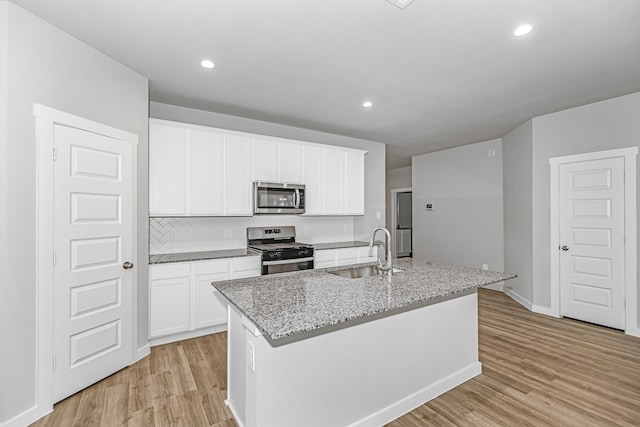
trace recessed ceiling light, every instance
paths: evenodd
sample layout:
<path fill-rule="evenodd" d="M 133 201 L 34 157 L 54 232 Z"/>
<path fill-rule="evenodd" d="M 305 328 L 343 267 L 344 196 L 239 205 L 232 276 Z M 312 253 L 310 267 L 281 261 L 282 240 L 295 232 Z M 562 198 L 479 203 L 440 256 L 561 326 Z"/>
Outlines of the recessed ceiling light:
<path fill-rule="evenodd" d="M 366 101 L 362 103 L 363 107 L 368 108 L 373 106 L 373 103 L 370 101 Z"/>
<path fill-rule="evenodd" d="M 387 0 L 387 1 L 396 6 L 402 9 L 403 9 L 413 2 L 413 0 Z"/>
<path fill-rule="evenodd" d="M 531 32 L 532 30 L 532 26 L 528 24 L 524 24 L 516 28 L 514 32 L 514 36 L 520 37 L 525 35 Z"/>
<path fill-rule="evenodd" d="M 210 69 L 214 68 L 215 64 L 212 61 L 208 60 L 202 60 L 201 62 L 201 66 L 205 68 Z"/>

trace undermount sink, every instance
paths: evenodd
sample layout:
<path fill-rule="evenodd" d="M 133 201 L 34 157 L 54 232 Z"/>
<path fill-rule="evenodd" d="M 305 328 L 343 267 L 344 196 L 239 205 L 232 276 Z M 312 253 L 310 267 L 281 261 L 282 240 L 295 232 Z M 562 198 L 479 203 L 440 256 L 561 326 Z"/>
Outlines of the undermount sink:
<path fill-rule="evenodd" d="M 349 278 L 354 279 L 372 276 L 382 275 L 382 272 L 378 266 L 374 265 L 369 266 L 357 267 L 340 270 L 332 271 L 328 273 L 345 278 Z M 392 272 L 395 273 L 403 271 L 402 269 L 393 268 Z"/>

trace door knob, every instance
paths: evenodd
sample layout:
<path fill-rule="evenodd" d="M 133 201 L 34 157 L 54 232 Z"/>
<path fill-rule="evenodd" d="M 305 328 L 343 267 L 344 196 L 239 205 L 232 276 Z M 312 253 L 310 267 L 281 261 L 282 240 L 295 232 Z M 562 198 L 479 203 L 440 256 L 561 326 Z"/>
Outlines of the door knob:
<path fill-rule="evenodd" d="M 569 249 L 569 247 L 565 245 L 560 248 L 564 251 L 568 251 Z"/>
<path fill-rule="evenodd" d="M 133 268 L 134 264 L 128 261 L 127 261 L 123 263 L 123 268 L 125 269 L 129 269 Z"/>

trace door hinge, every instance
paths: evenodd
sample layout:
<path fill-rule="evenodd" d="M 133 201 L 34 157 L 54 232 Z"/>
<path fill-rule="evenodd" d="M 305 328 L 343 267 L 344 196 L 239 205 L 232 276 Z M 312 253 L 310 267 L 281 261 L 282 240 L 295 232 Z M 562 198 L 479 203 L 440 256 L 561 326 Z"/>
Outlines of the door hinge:
<path fill-rule="evenodd" d="M 56 161 L 57 159 L 57 148 L 54 147 L 53 150 L 53 161 Z"/>

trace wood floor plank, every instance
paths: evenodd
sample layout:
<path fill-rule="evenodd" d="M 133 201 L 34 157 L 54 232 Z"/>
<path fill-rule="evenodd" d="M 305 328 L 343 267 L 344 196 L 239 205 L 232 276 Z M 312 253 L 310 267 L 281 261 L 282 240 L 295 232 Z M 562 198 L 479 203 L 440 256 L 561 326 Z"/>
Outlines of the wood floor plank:
<path fill-rule="evenodd" d="M 479 290 L 479 356 L 484 368 L 482 374 L 391 422 L 388 427 L 450 426 L 543 426 L 547 427 L 640 426 L 640 339 L 618 331 L 570 319 L 557 319 L 530 312 L 501 292 Z M 187 426 L 238 427 L 224 401 L 226 397 L 226 333 L 219 333 L 184 341 L 153 347 L 149 357 L 56 404 L 54 412 L 31 425 L 37 427 L 62 426 L 122 426 L 137 427 Z"/>

